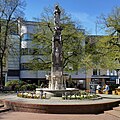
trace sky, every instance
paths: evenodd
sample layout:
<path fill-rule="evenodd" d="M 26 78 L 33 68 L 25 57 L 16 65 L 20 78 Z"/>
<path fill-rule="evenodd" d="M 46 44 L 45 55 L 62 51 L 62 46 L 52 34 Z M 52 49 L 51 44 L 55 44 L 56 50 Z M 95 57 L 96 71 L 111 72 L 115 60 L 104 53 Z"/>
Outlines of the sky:
<path fill-rule="evenodd" d="M 25 16 L 26 20 L 30 21 L 33 20 L 34 16 L 36 18 L 40 18 L 40 16 L 43 11 L 45 7 L 54 7 L 56 3 L 57 4 L 58 4 L 63 8 L 64 8 L 67 13 L 70 14 L 71 14 L 72 18 L 76 20 L 79 20 L 81 24 L 89 33 L 90 34 L 96 34 L 96 25 L 97 17 L 98 17 L 102 14 L 106 15 L 110 14 L 113 8 L 117 6 L 120 6 L 120 0 L 26 0 L 26 7 L 24 13 L 25 11 Z M 97 34 L 103 34 L 103 32 L 98 30 L 97 29 Z"/>

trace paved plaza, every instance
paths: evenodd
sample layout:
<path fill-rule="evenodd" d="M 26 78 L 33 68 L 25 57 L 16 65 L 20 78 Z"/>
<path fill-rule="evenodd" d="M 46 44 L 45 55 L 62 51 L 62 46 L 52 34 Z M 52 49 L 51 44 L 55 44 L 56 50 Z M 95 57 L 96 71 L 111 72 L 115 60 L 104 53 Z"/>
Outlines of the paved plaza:
<path fill-rule="evenodd" d="M 15 93 L 11 94 L 11 93 L 8 94 L 0 94 L 0 99 L 4 99 L 9 100 L 14 102 L 14 101 L 16 102 L 20 102 L 34 104 L 61 104 L 59 105 L 64 104 L 62 105 L 67 104 L 93 104 L 100 103 L 109 102 L 113 101 L 118 100 L 120 99 L 120 96 L 118 95 L 111 95 L 109 94 L 110 95 L 102 94 L 99 95 L 105 99 L 100 99 L 95 101 L 93 100 L 80 100 L 82 101 L 78 100 L 62 100 L 62 98 L 58 97 L 53 97 L 50 99 L 29 99 L 25 98 L 17 97 L 17 94 Z"/>
<path fill-rule="evenodd" d="M 85 114 L 43 114 L 35 113 L 19 112 L 13 112 L 9 111 L 11 112 L 0 113 L 0 120 L 120 120 L 120 118 L 115 116 L 104 113 L 104 114 L 93 115 L 89 114 L 85 115 L 87 114 L 83 115 Z"/>
<path fill-rule="evenodd" d="M 0 120 L 120 120 L 120 110 L 117 116 L 113 114 L 109 114 L 106 112 L 105 112 L 101 114 L 45 114 L 37 113 L 21 112 L 16 112 L 11 110 L 9 111 L 0 113 Z M 33 104 L 37 102 L 38 104 L 38 100 L 24 99 L 16 97 L 15 98 L 16 94 L 0 94 L 0 99 L 9 99 L 17 101 L 21 100 L 21 101 L 25 102 L 25 101 L 29 103 L 29 102 Z M 105 98 L 107 98 L 104 100 L 109 100 L 107 101 L 114 99 L 120 99 L 120 96 L 112 95 L 101 95 Z M 82 105 L 84 102 L 86 103 L 87 101 L 82 101 Z M 40 103 L 40 98 L 39 101 Z M 56 99 L 55 101 L 57 101 Z"/>

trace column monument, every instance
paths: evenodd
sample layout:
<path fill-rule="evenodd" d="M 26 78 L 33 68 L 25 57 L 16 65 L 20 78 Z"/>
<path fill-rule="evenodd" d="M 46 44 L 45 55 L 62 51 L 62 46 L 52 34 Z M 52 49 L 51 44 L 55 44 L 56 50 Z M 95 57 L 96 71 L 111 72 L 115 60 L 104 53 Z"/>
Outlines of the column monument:
<path fill-rule="evenodd" d="M 51 75 L 49 77 L 49 89 L 53 90 L 57 90 L 64 89 L 65 87 L 63 79 L 63 74 L 62 59 L 62 44 L 61 33 L 62 29 L 60 25 L 60 16 L 61 12 L 58 5 L 55 6 L 54 17 L 54 33 L 52 39 L 52 57 L 51 55 L 52 60 L 51 71 Z"/>

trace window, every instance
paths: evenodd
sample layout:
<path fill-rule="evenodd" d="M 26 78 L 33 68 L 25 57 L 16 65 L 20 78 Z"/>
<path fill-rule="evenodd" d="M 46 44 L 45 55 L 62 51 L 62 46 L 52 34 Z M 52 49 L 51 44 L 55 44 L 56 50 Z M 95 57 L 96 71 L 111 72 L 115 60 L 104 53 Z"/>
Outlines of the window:
<path fill-rule="evenodd" d="M 41 51 L 38 49 L 30 48 L 22 48 L 21 51 L 21 55 L 42 55 L 44 54 L 40 53 Z"/>
<path fill-rule="evenodd" d="M 93 69 L 93 75 L 100 75 L 100 69 Z"/>
<path fill-rule="evenodd" d="M 97 69 L 93 69 L 93 75 L 97 75 Z"/>
<path fill-rule="evenodd" d="M 19 76 L 19 70 L 8 70 L 8 76 Z"/>
<path fill-rule="evenodd" d="M 28 48 L 22 48 L 21 50 L 21 54 L 24 55 L 28 55 Z"/>
<path fill-rule="evenodd" d="M 21 66 L 21 70 L 31 70 L 30 65 L 30 63 L 22 63 Z"/>
<path fill-rule="evenodd" d="M 23 41 L 31 41 L 32 39 L 32 34 L 26 33 L 24 35 L 23 33 L 22 40 Z"/>

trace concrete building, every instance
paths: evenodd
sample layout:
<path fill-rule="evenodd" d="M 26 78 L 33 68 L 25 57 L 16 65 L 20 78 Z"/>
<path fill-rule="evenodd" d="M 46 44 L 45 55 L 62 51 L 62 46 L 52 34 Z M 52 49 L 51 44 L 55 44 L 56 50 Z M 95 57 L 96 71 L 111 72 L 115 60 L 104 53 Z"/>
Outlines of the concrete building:
<path fill-rule="evenodd" d="M 5 75 L 5 81 L 16 80 L 20 80 L 29 81 L 32 83 L 37 83 L 45 82 L 46 80 L 45 74 L 46 76 L 48 73 L 48 72 L 43 70 L 35 71 L 34 71 L 27 67 L 32 59 L 33 59 L 33 52 L 36 52 L 31 48 L 33 48 L 35 44 L 32 43 L 32 35 L 37 32 L 38 27 L 36 23 L 37 22 L 29 21 L 20 21 L 19 20 L 18 25 L 19 30 L 18 35 L 13 35 L 11 36 L 11 40 L 14 44 L 15 51 L 13 53 L 12 49 L 10 52 L 12 52 L 8 55 L 7 62 L 7 69 Z M 117 82 L 116 81 L 117 74 L 116 71 L 102 70 L 97 70 L 95 69 L 87 71 L 84 69 L 85 70 L 80 70 L 71 74 L 71 78 L 73 79 L 77 87 L 78 84 L 80 88 L 85 89 L 85 88 L 88 89 L 90 88 L 90 83 L 93 79 L 93 81 L 97 81 L 96 83 L 103 81 L 113 82 Z M 16 55 L 15 53 L 16 50 Z"/>

